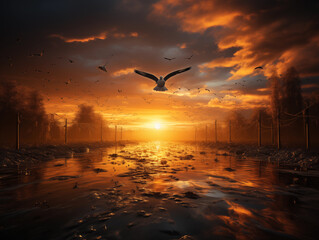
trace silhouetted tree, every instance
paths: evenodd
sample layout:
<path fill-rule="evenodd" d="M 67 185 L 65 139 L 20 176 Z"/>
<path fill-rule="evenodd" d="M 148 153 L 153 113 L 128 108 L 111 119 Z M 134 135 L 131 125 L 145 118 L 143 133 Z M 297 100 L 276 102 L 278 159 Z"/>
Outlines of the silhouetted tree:
<path fill-rule="evenodd" d="M 40 143 L 44 143 L 44 140 L 48 125 L 47 116 L 45 112 L 42 99 L 39 93 L 35 91 L 30 92 L 26 89 L 19 88 L 13 81 L 3 81 L 0 85 L 0 128 L 1 136 L 0 140 L 2 145 L 14 145 L 15 142 L 16 122 L 18 112 L 21 118 L 21 129 L 20 127 L 21 144 L 31 144 L 36 142 Z"/>
<path fill-rule="evenodd" d="M 270 107 L 273 119 L 277 119 L 276 118 L 280 111 L 281 102 L 280 101 L 280 80 L 276 72 L 275 71 L 269 79 L 270 87 L 271 91 L 271 95 L 270 97 L 271 101 L 271 105 Z"/>
<path fill-rule="evenodd" d="M 70 137 L 74 141 L 95 141 L 100 140 L 101 132 L 101 126 L 102 124 L 103 135 L 105 141 L 108 128 L 106 123 L 103 119 L 101 114 L 95 113 L 93 106 L 85 105 L 86 104 L 81 104 L 80 106 L 79 104 L 79 109 L 74 120 L 74 122 L 70 129 Z"/>
<path fill-rule="evenodd" d="M 279 113 L 285 112 L 290 114 L 294 114 L 300 112 L 303 108 L 303 100 L 301 92 L 301 87 L 300 78 L 298 73 L 294 67 L 291 67 L 279 78 L 275 71 L 269 79 L 271 94 L 271 110 L 273 118 L 275 119 Z"/>
<path fill-rule="evenodd" d="M 294 67 L 290 67 L 283 75 L 282 78 L 281 99 L 281 103 L 282 111 L 284 111 L 288 113 L 293 114 L 300 112 L 303 108 L 303 101 L 301 93 L 301 86 L 300 79 L 299 75 L 297 71 Z"/>

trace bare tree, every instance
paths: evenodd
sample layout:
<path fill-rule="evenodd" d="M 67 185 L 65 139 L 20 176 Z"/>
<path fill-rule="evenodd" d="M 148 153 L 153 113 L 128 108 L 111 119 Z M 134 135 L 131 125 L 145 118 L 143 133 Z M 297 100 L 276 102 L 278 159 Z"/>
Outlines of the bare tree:
<path fill-rule="evenodd" d="M 300 79 L 299 75 L 297 71 L 294 67 L 290 67 L 283 75 L 282 78 L 281 99 L 281 103 L 282 111 L 284 111 L 288 113 L 293 114 L 297 113 L 301 111 L 303 107 L 303 101 L 301 93 L 301 88 Z"/>

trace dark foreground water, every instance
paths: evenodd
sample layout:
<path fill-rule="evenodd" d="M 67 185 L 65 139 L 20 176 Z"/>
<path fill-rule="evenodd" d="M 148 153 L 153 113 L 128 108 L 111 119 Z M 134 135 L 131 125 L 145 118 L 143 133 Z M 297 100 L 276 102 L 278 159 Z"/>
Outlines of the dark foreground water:
<path fill-rule="evenodd" d="M 67 158 L 53 160 L 29 169 L 0 170 L 0 239 L 155 239 L 316 239 L 319 234 L 319 203 L 318 178 L 305 173 L 301 176 L 280 171 L 272 164 L 253 159 L 238 158 L 227 152 L 191 145 L 176 143 L 151 142 L 132 145 L 120 148 L 103 149 Z M 112 155 L 116 151 L 118 156 Z"/>

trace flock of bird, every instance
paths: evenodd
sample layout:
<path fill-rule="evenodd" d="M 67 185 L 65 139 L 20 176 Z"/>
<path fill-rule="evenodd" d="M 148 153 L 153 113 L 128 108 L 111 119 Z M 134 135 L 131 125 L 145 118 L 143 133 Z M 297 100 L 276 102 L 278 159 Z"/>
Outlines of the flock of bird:
<path fill-rule="evenodd" d="M 160 76 L 159 78 L 152 74 L 135 69 L 135 73 L 148 78 L 152 79 L 156 83 L 156 87 L 152 90 L 159 91 L 166 91 L 168 90 L 165 85 L 167 80 L 175 75 L 189 71 L 192 67 L 189 67 L 174 71 L 168 74 L 164 77 Z M 184 95 L 185 91 L 190 93 L 192 95 L 207 94 L 211 94 L 218 98 L 220 102 L 225 97 L 221 95 L 223 94 L 217 95 L 215 91 L 206 87 L 198 88 L 185 88 L 178 87 L 175 91 L 171 92 L 168 96 L 170 98 L 174 95 Z M 95 93 L 87 89 L 82 91 L 89 94 L 93 99 L 95 96 L 97 105 L 104 105 L 99 97 L 97 97 Z M 42 52 L 37 52 L 29 54 L 29 57 L 44 57 L 44 50 L 40 51 Z M 241 82 L 239 81 L 232 83 L 236 86 L 239 86 L 247 88 L 246 84 L 246 80 L 242 80 Z M 153 100 L 152 94 L 151 92 L 149 97 L 142 97 L 146 103 L 151 104 Z M 106 64 L 97 66 L 97 69 L 103 72 L 108 72 Z M 73 81 L 71 77 L 67 81 L 63 81 L 65 85 L 72 85 L 76 83 L 76 81 Z M 70 64 L 74 64 L 75 62 L 73 59 L 61 57 L 57 57 L 60 59 L 64 59 L 70 63 Z M 39 69 L 35 69 L 35 72 L 42 73 L 50 74 L 50 71 L 43 71 Z M 164 59 L 168 61 L 172 61 L 176 59 L 176 57 L 164 57 Z M 256 70 L 263 70 L 263 66 L 258 66 L 253 69 Z M 118 88 L 117 92 L 119 95 L 123 94 L 123 90 Z M 12 59 L 13 58 L 9 57 L 8 58 L 10 62 L 10 67 L 13 67 Z M 193 54 L 187 57 L 183 59 L 190 60 L 193 58 Z M 190 107 L 186 102 L 181 102 L 185 107 Z M 63 103 L 67 97 L 60 97 L 60 99 Z M 100 83 L 100 80 L 95 80 L 94 83 Z M 232 91 L 234 88 L 228 88 L 227 91 Z M 44 79 L 48 82 L 52 81 L 47 78 Z M 257 79 L 256 82 L 261 82 L 261 79 Z M 51 66 L 55 66 L 57 64 L 52 63 Z M 49 95 L 46 100 L 50 101 Z M 108 96 L 105 102 L 105 104 L 108 100 Z M 174 86 L 173 82 L 170 86 Z M 56 88 L 57 92 L 60 89 Z M 230 86 L 229 85 L 224 86 Z M 236 97 L 236 95 L 233 96 Z"/>

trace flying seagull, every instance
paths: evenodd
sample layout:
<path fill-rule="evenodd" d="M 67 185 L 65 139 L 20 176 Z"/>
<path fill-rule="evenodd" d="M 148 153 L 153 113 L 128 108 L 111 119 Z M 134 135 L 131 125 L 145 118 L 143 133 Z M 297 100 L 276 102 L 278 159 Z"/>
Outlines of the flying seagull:
<path fill-rule="evenodd" d="M 106 64 L 103 65 L 99 66 L 98 65 L 98 69 L 102 71 L 107 72 L 106 68 Z"/>
<path fill-rule="evenodd" d="M 136 71 L 134 72 L 142 76 L 147 77 L 155 81 L 157 85 L 153 90 L 158 91 L 166 91 L 168 90 L 165 86 L 166 81 L 170 78 L 177 74 L 178 74 L 182 73 L 191 69 L 191 67 L 188 67 L 184 69 L 177 70 L 166 75 L 164 78 L 161 75 L 159 79 L 155 76 L 151 74 L 141 71 L 137 70 L 133 70 Z"/>
<path fill-rule="evenodd" d="M 263 67 L 261 66 L 259 66 L 254 68 L 256 69 L 254 70 L 259 69 L 263 69 Z"/>
<path fill-rule="evenodd" d="M 193 56 L 192 54 L 190 57 L 189 57 L 184 58 L 190 60 Z"/>
<path fill-rule="evenodd" d="M 42 57 L 44 54 L 44 50 L 43 50 L 39 53 L 33 53 L 28 56 L 32 57 Z"/>
<path fill-rule="evenodd" d="M 176 59 L 175 57 L 173 58 L 169 58 L 165 57 L 163 58 L 169 61 Z"/>

